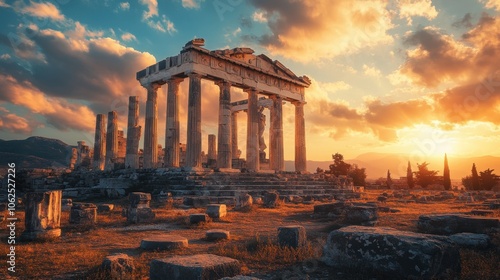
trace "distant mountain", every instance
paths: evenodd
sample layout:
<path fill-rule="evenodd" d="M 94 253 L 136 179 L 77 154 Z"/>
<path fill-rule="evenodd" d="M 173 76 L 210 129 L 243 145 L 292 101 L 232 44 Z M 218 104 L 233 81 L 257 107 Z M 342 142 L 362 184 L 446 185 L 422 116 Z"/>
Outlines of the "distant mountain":
<path fill-rule="evenodd" d="M 12 162 L 16 163 L 16 168 L 37 168 L 60 167 L 64 167 L 68 166 L 71 154 L 71 148 L 73 148 L 60 140 L 34 136 L 23 140 L 4 140 L 0 139 L 0 165 L 5 167 L 8 163 Z"/>
<path fill-rule="evenodd" d="M 409 160 L 413 171 L 417 171 L 417 163 L 428 162 L 430 169 L 439 171 L 438 175 L 442 175 L 444 164 L 444 155 L 441 157 L 413 158 L 406 155 L 383 153 L 368 153 L 360 155 L 353 159 L 346 159 L 345 161 L 351 164 L 356 164 L 360 167 L 365 167 L 368 179 L 376 179 L 382 177 L 386 178 L 387 170 L 390 170 L 393 179 L 406 176 L 406 169 Z M 489 168 L 495 170 L 494 173 L 500 175 L 500 157 L 492 156 L 470 157 L 464 158 L 448 155 L 451 179 L 459 180 L 465 176 L 470 175 L 472 164 L 475 163 L 478 171 L 483 171 Z M 333 161 L 308 161 L 307 166 L 309 172 L 315 172 L 317 167 L 328 170 Z M 286 161 L 285 166 L 286 170 L 294 170 L 294 161 Z"/>

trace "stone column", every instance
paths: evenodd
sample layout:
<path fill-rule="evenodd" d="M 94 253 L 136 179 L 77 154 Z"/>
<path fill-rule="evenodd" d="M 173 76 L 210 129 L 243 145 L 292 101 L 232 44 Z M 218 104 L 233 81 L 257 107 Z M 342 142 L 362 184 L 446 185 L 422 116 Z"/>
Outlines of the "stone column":
<path fill-rule="evenodd" d="M 150 84 L 146 86 L 147 92 L 146 111 L 145 122 L 144 145 L 144 159 L 143 168 L 156 168 L 158 157 L 157 134 L 158 107 L 157 102 L 157 91 L 160 86 L 156 84 Z"/>
<path fill-rule="evenodd" d="M 179 167 L 180 157 L 180 134 L 179 111 L 179 97 L 178 99 L 179 84 L 184 80 L 179 78 L 173 78 L 167 81 L 168 86 L 167 101 L 166 123 L 165 142 L 165 150 L 164 163 L 165 167 Z"/>
<path fill-rule="evenodd" d="M 213 167 L 213 166 L 217 159 L 216 140 L 216 136 L 213 134 L 209 134 L 208 137 L 208 147 L 207 164 L 209 168 Z"/>
<path fill-rule="evenodd" d="M 112 111 L 108 113 L 108 122 L 106 140 L 106 155 L 105 170 L 112 170 L 114 167 L 114 162 L 118 152 L 118 132 L 117 115 L 116 111 Z"/>
<path fill-rule="evenodd" d="M 194 73 L 188 74 L 190 80 L 189 83 L 188 116 L 187 133 L 186 162 L 186 167 L 201 167 L 201 148 L 202 144 L 201 133 L 201 75 Z"/>
<path fill-rule="evenodd" d="M 93 170 L 104 170 L 105 161 L 106 147 L 106 116 L 103 114 L 97 114 L 96 118 L 95 139 L 94 145 L 93 166 Z"/>
<path fill-rule="evenodd" d="M 258 172 L 260 167 L 259 156 L 259 125 L 260 117 L 258 107 L 258 95 L 256 89 L 250 89 L 245 91 L 248 93 L 247 127 L 247 136 L 246 159 L 246 165 L 248 170 L 252 172 Z"/>
<path fill-rule="evenodd" d="M 237 120 L 238 112 L 232 112 L 231 115 L 231 136 L 232 154 L 232 158 L 234 159 L 238 159 L 239 157 L 238 144 L 238 125 Z"/>
<path fill-rule="evenodd" d="M 29 192 L 26 194 L 25 209 L 25 229 L 21 236 L 20 235 L 21 240 L 31 241 L 36 240 L 45 240 L 55 238 L 61 236 L 60 222 L 61 218 L 61 205 L 62 191 L 59 190 L 51 191 Z"/>
<path fill-rule="evenodd" d="M 231 126 L 231 106 L 230 83 L 223 81 L 215 83 L 220 87 L 219 104 L 219 115 L 218 134 L 217 157 L 217 168 L 232 168 L 232 158 L 231 133 L 232 135 Z"/>
<path fill-rule="evenodd" d="M 292 102 L 295 106 L 295 170 L 299 172 L 303 172 L 307 171 L 306 160 L 306 148 L 305 129 L 304 110 L 304 106 L 305 102 Z"/>
<path fill-rule="evenodd" d="M 270 114 L 270 123 L 271 121 L 270 130 L 270 166 L 272 170 L 279 171 L 284 171 L 284 158 L 283 135 L 283 129 L 282 106 L 283 101 L 280 96 L 274 95 L 270 97 L 273 101 L 273 102 Z"/>
<path fill-rule="evenodd" d="M 139 96 L 130 96 L 129 99 L 128 124 L 127 129 L 127 142 L 126 146 L 125 167 L 128 168 L 135 169 L 139 168 L 139 159 L 138 155 L 139 143 L 141 135 L 141 126 L 139 126 Z"/>

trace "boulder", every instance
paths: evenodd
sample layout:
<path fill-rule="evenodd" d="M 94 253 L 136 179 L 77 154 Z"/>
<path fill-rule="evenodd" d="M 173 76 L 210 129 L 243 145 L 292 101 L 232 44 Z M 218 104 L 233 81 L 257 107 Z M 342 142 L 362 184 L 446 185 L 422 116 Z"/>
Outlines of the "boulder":
<path fill-rule="evenodd" d="M 183 256 L 174 256 L 169 258 L 152 260 L 150 264 L 150 280 L 163 280 L 161 279 L 178 280 L 193 279 L 204 280 L 219 279 L 225 277 L 232 277 L 241 273 L 241 265 L 238 260 L 226 257 L 219 256 L 211 254 L 197 254 L 199 255 Z"/>
<path fill-rule="evenodd" d="M 101 264 L 101 268 L 104 272 L 106 276 L 106 279 L 119 280 L 130 280 L 134 279 L 133 273 L 135 268 L 134 263 L 132 258 L 126 254 L 117 254 L 111 255 L 106 257 Z"/>
<path fill-rule="evenodd" d="M 306 245 L 307 241 L 306 231 L 304 227 L 295 225 L 293 226 L 284 226 L 278 228 L 278 242 L 280 246 L 287 246 L 291 247 L 296 248 Z"/>
<path fill-rule="evenodd" d="M 500 228 L 500 219 L 496 218 L 475 216 L 458 214 L 436 214 L 432 215 L 421 215 L 417 223 L 418 230 L 423 233 L 438 234 L 446 235 L 465 232 L 476 233 L 488 233 L 495 229 Z"/>
<path fill-rule="evenodd" d="M 189 220 L 191 224 L 206 223 L 210 221 L 209 218 L 210 217 L 206 214 L 192 214 L 189 216 Z"/>
<path fill-rule="evenodd" d="M 92 226 L 96 224 L 97 218 L 97 208 L 95 204 L 89 203 L 75 203 L 71 208 L 69 220 L 69 224 L 74 224 Z"/>
<path fill-rule="evenodd" d="M 475 249 L 484 249 L 488 248 L 490 244 L 490 240 L 489 236 L 485 234 L 465 233 L 457 233 L 459 234 L 454 234 L 449 236 L 450 240 L 457 244 L 459 246 L 464 248 Z"/>
<path fill-rule="evenodd" d="M 352 204 L 345 202 L 335 202 L 333 203 L 322 204 L 316 205 L 314 207 L 314 214 L 325 215 L 329 215 L 327 214 L 338 216 L 343 215 L 345 212 L 346 205 L 347 206 Z"/>
<path fill-rule="evenodd" d="M 445 237 L 421 234 L 396 230 L 392 228 L 355 226 L 349 226 L 333 231 L 329 234 L 322 259 L 327 265 L 341 269 L 350 269 L 363 270 L 369 273 L 379 275 L 383 278 L 398 279 L 422 279 L 441 278 L 452 279 L 460 275 L 460 254 L 455 244 Z"/>
<path fill-rule="evenodd" d="M 216 219 L 224 217 L 227 215 L 227 209 L 225 204 L 209 204 L 207 207 L 206 214 L 211 218 L 216 218 Z"/>
<path fill-rule="evenodd" d="M 275 191 L 270 191 L 272 192 L 267 192 L 264 194 L 263 201 L 264 207 L 270 208 L 274 208 L 278 207 L 280 202 L 279 198 L 279 194 Z"/>
<path fill-rule="evenodd" d="M 140 247 L 141 249 L 150 251 L 159 250 L 170 250 L 188 247 L 188 241 L 186 238 L 176 235 L 172 235 L 165 234 L 161 235 L 158 235 L 143 239 L 141 242 Z"/>
<path fill-rule="evenodd" d="M 206 238 L 209 242 L 210 241 L 226 240 L 230 239 L 230 232 L 225 230 L 215 229 L 210 230 L 206 231 Z"/>
<path fill-rule="evenodd" d="M 245 211 L 246 210 L 250 210 L 253 204 L 253 199 L 251 195 L 247 194 L 243 194 L 236 197 L 236 201 L 235 210 Z"/>

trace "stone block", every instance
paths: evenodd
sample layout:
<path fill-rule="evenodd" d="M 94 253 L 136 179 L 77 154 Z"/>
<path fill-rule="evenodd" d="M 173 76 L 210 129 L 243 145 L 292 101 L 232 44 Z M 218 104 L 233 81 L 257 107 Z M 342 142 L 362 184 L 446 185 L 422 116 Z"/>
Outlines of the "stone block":
<path fill-rule="evenodd" d="M 327 239 L 322 260 L 328 265 L 340 269 L 351 269 L 373 273 L 385 278 L 396 279 L 432 279 L 436 278 L 453 279 L 460 276 L 460 256 L 459 251 L 455 244 L 446 237 L 436 236 L 396 230 L 392 228 L 355 226 L 349 226 L 331 232 Z"/>
<path fill-rule="evenodd" d="M 189 218 L 190 223 L 192 224 L 196 224 L 204 222 L 205 223 L 209 222 L 209 216 L 206 214 L 191 214 Z"/>
<path fill-rule="evenodd" d="M 188 247 L 188 241 L 186 238 L 176 235 L 172 235 L 162 234 L 164 235 L 159 235 L 146 238 L 141 241 L 140 248 L 144 250 L 152 251 L 157 250 L 171 250 L 183 248 Z"/>
<path fill-rule="evenodd" d="M 210 241 L 226 240 L 230 239 L 230 232 L 225 230 L 215 229 L 210 230 L 206 231 L 206 238 L 209 242 Z"/>
<path fill-rule="evenodd" d="M 198 208 L 204 208 L 211 203 L 209 197 L 196 197 L 194 198 L 193 199 L 193 207 Z"/>
<path fill-rule="evenodd" d="M 61 236 L 60 222 L 61 216 L 61 205 L 62 191 L 59 190 L 52 191 L 30 192 L 26 193 L 25 208 L 25 229 L 19 238 L 22 240 L 28 241 L 39 240 L 49 240 Z"/>
<path fill-rule="evenodd" d="M 247 194 L 241 194 L 236 197 L 236 201 L 235 210 L 238 210 L 243 211 L 247 210 L 247 211 L 251 209 L 253 204 L 253 199 L 251 195 Z"/>
<path fill-rule="evenodd" d="M 348 207 L 345 213 L 344 223 L 351 225 L 357 225 L 374 226 L 378 218 L 378 214 L 377 207 L 367 206 L 361 206 L 356 205 Z"/>
<path fill-rule="evenodd" d="M 315 205 L 314 208 L 314 214 L 322 215 L 326 215 L 330 214 L 335 216 L 339 216 L 344 214 L 347 206 L 351 205 L 350 203 L 342 202 L 333 202 L 335 203 L 330 203 Z"/>
<path fill-rule="evenodd" d="M 132 258 L 126 254 L 116 254 L 105 257 L 101 265 L 101 268 L 104 272 L 106 276 L 106 279 L 115 280 L 130 280 L 135 279 L 133 273 L 135 269 L 134 262 Z"/>
<path fill-rule="evenodd" d="M 110 212 L 114 209 L 114 205 L 112 204 L 98 204 L 97 206 L 97 210 L 99 213 L 103 213 Z"/>
<path fill-rule="evenodd" d="M 151 194 L 147 193 L 139 192 L 131 192 L 129 195 L 129 199 L 130 207 L 133 208 L 150 208 Z"/>
<path fill-rule="evenodd" d="M 307 241 L 306 231 L 303 226 L 297 226 L 286 226 L 278 228 L 278 244 L 281 246 L 287 246 L 291 247 L 296 248 L 306 245 Z"/>
<path fill-rule="evenodd" d="M 197 254 L 199 255 L 183 256 L 175 256 L 164 259 L 156 259 L 150 262 L 150 280 L 161 280 L 165 279 L 174 280 L 182 280 L 191 279 L 206 280 L 219 279 L 225 277 L 232 277 L 238 275 L 241 271 L 241 265 L 239 261 L 231 258 L 208 254 Z"/>
<path fill-rule="evenodd" d="M 73 206 L 72 199 L 67 198 L 65 199 L 61 199 L 61 203 L 62 211 L 70 211 L 72 206 Z"/>
<path fill-rule="evenodd" d="M 130 208 L 128 209 L 127 210 L 127 221 L 131 223 L 144 223 L 151 222 L 153 221 L 155 217 L 155 213 L 153 212 L 151 208 Z"/>
<path fill-rule="evenodd" d="M 89 203 L 75 203 L 71 208 L 69 220 L 69 224 L 74 224 L 92 226 L 96 224 L 97 218 L 97 208 L 95 204 Z"/>
<path fill-rule="evenodd" d="M 271 208 L 275 208 L 279 206 L 280 202 L 279 195 L 277 192 L 273 191 L 269 192 L 267 192 L 264 194 L 263 201 L 264 207 Z"/>
<path fill-rule="evenodd" d="M 206 214 L 211 218 L 217 219 L 220 218 L 225 217 L 227 214 L 227 209 L 225 204 L 209 204 L 207 207 Z"/>
<path fill-rule="evenodd" d="M 218 280 L 262 280 L 259 278 L 249 276 L 237 275 L 238 276 L 230 277 L 225 277 Z"/>
<path fill-rule="evenodd" d="M 497 229 L 500 228 L 500 219 L 491 217 L 484 217 L 467 215 L 457 214 L 436 214 L 434 215 L 421 215 L 417 223 L 418 230 L 423 233 L 438 234 L 446 235 L 465 232 L 474 233 L 488 233 Z"/>
<path fill-rule="evenodd" d="M 476 249 L 485 249 L 489 247 L 490 243 L 490 238 L 489 236 L 485 234 L 465 233 L 457 233 L 459 234 L 454 234 L 449 236 L 450 240 L 452 241 L 459 246 L 463 248 Z"/>

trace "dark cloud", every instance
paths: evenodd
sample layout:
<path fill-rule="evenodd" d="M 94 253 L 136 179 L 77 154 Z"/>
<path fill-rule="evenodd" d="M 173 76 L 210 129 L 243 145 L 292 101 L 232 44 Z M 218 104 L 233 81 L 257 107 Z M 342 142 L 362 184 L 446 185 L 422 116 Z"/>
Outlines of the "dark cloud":
<path fill-rule="evenodd" d="M 452 26 L 458 28 L 472 28 L 473 26 L 472 22 L 472 17 L 471 13 L 466 13 L 462 19 L 458 21 L 453 23 Z"/>

